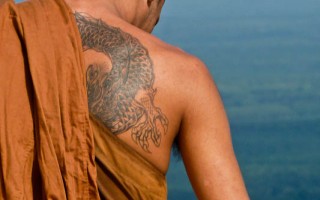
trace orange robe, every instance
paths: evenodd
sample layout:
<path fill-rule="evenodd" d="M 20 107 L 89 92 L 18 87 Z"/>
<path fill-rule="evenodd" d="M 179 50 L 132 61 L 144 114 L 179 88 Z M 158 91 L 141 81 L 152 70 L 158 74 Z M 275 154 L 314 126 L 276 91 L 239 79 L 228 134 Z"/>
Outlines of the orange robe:
<path fill-rule="evenodd" d="M 165 176 L 156 168 L 137 153 L 137 152 L 113 135 L 101 125 L 92 119 L 91 124 L 94 133 L 96 157 L 96 162 L 98 178 L 98 183 L 101 199 L 115 200 L 130 199 L 139 199 L 148 200 L 152 199 L 159 200 L 167 199 L 167 188 Z"/>
<path fill-rule="evenodd" d="M 81 42 L 72 12 L 62 0 L 32 0 L 24 3 L 15 5 L 12 1 L 5 2 L 0 9 L 0 150 L 1 154 L 0 163 L 0 199 L 99 199 L 98 190 L 96 182 L 96 171 L 94 157 L 94 140 L 92 131 L 90 127 L 86 96 L 85 81 L 85 71 L 81 49 Z"/>
<path fill-rule="evenodd" d="M 167 190 L 165 176 L 137 153 L 89 117 L 88 105 L 86 92 L 85 69 L 80 37 L 72 11 L 63 0 L 32 0 L 16 5 L 11 1 L 0 0 L 0 153 L 0 199 L 99 199 L 99 192 L 102 199 L 167 199 Z"/>

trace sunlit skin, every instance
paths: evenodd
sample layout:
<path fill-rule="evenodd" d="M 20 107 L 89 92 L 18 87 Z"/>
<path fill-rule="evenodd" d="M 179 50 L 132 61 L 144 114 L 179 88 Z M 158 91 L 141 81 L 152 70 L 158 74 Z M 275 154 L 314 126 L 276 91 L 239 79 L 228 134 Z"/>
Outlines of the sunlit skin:
<path fill-rule="evenodd" d="M 115 135 L 151 163 L 164 174 L 167 172 L 170 159 L 170 154 L 174 140 L 178 140 L 180 151 L 189 177 L 198 199 L 216 199 L 226 200 L 230 199 L 241 200 L 249 199 L 243 181 L 239 167 L 233 151 L 228 121 L 219 93 L 211 76 L 204 63 L 197 58 L 161 41 L 150 34 L 159 19 L 164 0 L 66 0 L 74 12 L 82 13 L 91 18 L 101 20 L 110 27 L 116 27 L 137 40 L 148 52 L 145 57 L 150 58 L 150 69 L 154 75 L 147 89 L 139 90 L 132 96 L 141 107 L 147 111 L 139 120 L 146 122 L 145 126 L 155 127 L 159 132 L 161 139 L 148 140 L 148 146 L 139 145 L 132 138 L 132 134 L 140 130 L 144 131 L 144 126 L 133 125 L 138 129 L 133 130 L 129 128 Z M 100 53 L 89 50 L 84 52 L 85 63 L 89 70 L 96 69 L 106 73 L 111 71 L 113 67 L 110 59 L 116 59 L 114 55 L 110 57 L 105 57 Z M 155 119 L 148 122 L 148 118 Z M 93 63 L 101 63 L 93 66 Z M 117 86 L 118 82 L 113 84 Z"/>

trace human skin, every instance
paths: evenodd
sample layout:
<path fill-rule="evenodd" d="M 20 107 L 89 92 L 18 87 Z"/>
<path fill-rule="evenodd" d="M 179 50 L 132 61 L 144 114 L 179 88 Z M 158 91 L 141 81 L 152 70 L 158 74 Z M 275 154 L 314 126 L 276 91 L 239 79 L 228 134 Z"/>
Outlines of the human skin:
<path fill-rule="evenodd" d="M 114 134 L 156 167 L 164 174 L 167 172 L 170 159 L 170 154 L 174 140 L 178 140 L 179 148 L 191 183 L 199 199 L 248 199 L 248 197 L 237 161 L 232 146 L 229 126 L 223 105 L 217 88 L 204 63 L 197 58 L 161 41 L 150 34 L 159 18 L 164 0 L 91 0 L 86 1 L 66 0 L 74 12 L 83 44 L 85 63 L 87 67 L 87 85 L 90 113 L 99 120 Z M 122 51 L 123 47 L 127 51 Z M 122 48 L 118 48 L 119 44 Z"/>

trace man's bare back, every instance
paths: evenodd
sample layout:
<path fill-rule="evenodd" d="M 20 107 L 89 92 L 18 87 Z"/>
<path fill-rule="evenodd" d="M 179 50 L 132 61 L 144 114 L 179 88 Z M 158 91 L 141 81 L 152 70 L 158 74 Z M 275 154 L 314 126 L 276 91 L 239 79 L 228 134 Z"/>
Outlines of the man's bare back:
<path fill-rule="evenodd" d="M 164 43 L 149 33 L 157 22 L 164 0 L 149 1 L 145 0 L 131 0 L 127 2 L 110 0 L 81 3 L 69 0 L 68 3 L 73 10 L 82 40 L 85 63 L 87 70 L 86 78 L 89 107 L 90 114 L 101 123 L 112 133 L 151 163 L 160 171 L 165 174 L 168 168 L 171 150 L 174 140 L 178 140 L 180 150 L 191 182 L 199 198 L 242 199 L 248 199 L 235 156 L 232 147 L 228 122 L 218 91 L 205 66 L 201 61 L 194 57 L 185 53 L 181 50 Z M 122 5 L 125 10 L 119 10 Z"/>

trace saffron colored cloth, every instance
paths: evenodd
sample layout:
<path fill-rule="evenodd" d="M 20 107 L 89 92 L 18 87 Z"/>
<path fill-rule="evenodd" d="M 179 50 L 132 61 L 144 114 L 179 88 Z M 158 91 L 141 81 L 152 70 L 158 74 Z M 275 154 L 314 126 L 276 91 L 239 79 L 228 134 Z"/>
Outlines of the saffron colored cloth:
<path fill-rule="evenodd" d="M 167 199 L 167 189 L 165 176 L 141 156 L 89 116 L 86 88 L 85 69 L 80 38 L 72 11 L 67 6 L 63 0 L 31 0 L 16 5 L 11 1 L 1 2 L 0 13 L 0 160 L 0 199 L 99 199 L 99 192 L 102 199 Z"/>
<path fill-rule="evenodd" d="M 96 162 L 98 178 L 98 185 L 101 199 L 115 200 L 128 199 L 139 199 L 148 200 L 152 199 L 159 200 L 167 199 L 167 188 L 165 176 L 156 168 L 142 157 L 134 150 L 111 133 L 100 124 L 91 118 L 91 125 L 94 133 L 96 156 Z"/>
<path fill-rule="evenodd" d="M 61 200 L 66 199 L 99 199 L 94 158 L 94 138 L 90 126 L 85 83 L 85 70 L 83 62 L 81 42 L 72 12 L 62 0 L 32 0 L 15 5 L 13 1 L 2 2 L 0 9 L 0 154 L 0 199 L 57 199 Z"/>

